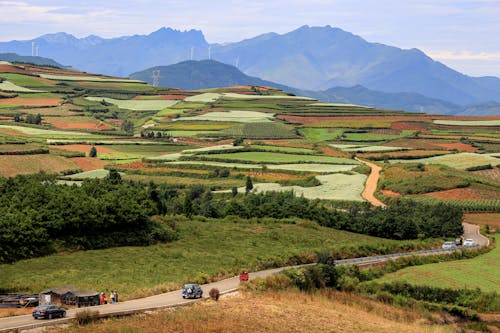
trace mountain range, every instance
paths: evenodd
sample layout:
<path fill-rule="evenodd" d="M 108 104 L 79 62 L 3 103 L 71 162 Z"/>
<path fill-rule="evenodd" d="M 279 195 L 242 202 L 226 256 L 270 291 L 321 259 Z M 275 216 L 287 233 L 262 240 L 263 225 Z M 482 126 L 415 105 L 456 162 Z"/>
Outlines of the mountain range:
<path fill-rule="evenodd" d="M 173 64 L 187 60 L 200 60 L 209 58 L 224 63 L 234 65 L 245 74 L 302 91 L 321 91 L 320 95 L 333 94 L 338 97 L 341 91 L 339 87 L 348 87 L 350 92 L 359 93 L 358 100 L 377 92 L 377 98 L 371 100 L 383 103 L 389 97 L 396 99 L 393 93 L 407 101 L 417 98 L 414 109 L 437 103 L 444 105 L 450 110 L 457 106 L 454 112 L 470 104 L 500 102 L 500 79 L 495 77 L 473 77 L 462 74 L 432 59 L 417 49 L 406 50 L 377 43 L 371 43 L 358 36 L 338 28 L 304 26 L 285 34 L 268 33 L 238 42 L 226 44 L 209 44 L 200 30 L 179 31 L 168 28 L 162 28 L 148 35 L 136 35 L 107 39 L 92 35 L 84 38 L 78 38 L 65 33 L 47 34 L 32 40 L 0 42 L 0 52 L 15 52 L 21 54 L 30 54 L 34 42 L 40 53 L 61 63 L 68 64 L 80 70 L 117 76 L 125 76 L 150 67 Z M 398 101 L 397 105 L 406 107 Z M 421 99 L 428 99 L 424 104 Z"/>
<path fill-rule="evenodd" d="M 62 68 L 66 67 L 52 59 L 43 57 L 35 56 L 23 56 L 13 53 L 0 53 L 0 61 L 28 63 L 41 66 L 49 66 Z"/>
<path fill-rule="evenodd" d="M 360 85 L 349 87 L 336 87 L 320 91 L 305 90 L 287 86 L 247 75 L 235 67 L 212 60 L 202 60 L 200 61 L 186 61 L 167 66 L 156 66 L 130 75 L 131 79 L 141 80 L 153 84 L 153 71 L 159 71 L 159 85 L 187 90 L 194 90 L 244 85 L 257 86 L 271 86 L 297 95 L 311 97 L 323 101 L 340 103 L 366 105 L 384 109 L 403 110 L 414 112 L 424 112 L 434 114 L 479 115 L 500 115 L 500 103 L 492 102 L 463 107 L 446 101 L 431 98 L 415 93 L 389 93 L 372 90 Z"/>

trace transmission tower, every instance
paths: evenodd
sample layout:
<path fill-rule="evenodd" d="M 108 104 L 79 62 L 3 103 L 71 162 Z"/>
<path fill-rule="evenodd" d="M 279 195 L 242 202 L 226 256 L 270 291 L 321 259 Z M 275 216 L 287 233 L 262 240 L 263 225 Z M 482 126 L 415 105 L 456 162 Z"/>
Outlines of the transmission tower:
<path fill-rule="evenodd" d="M 35 42 L 32 42 L 32 56 L 35 56 Z"/>
<path fill-rule="evenodd" d="M 39 45 L 36 45 L 35 54 L 37 56 L 39 56 Z"/>
<path fill-rule="evenodd" d="M 152 71 L 152 78 L 153 80 L 152 85 L 156 87 L 159 86 L 160 76 L 160 70 L 158 69 Z"/>
<path fill-rule="evenodd" d="M 211 60 L 211 46 L 209 46 L 208 49 L 208 59 Z"/>

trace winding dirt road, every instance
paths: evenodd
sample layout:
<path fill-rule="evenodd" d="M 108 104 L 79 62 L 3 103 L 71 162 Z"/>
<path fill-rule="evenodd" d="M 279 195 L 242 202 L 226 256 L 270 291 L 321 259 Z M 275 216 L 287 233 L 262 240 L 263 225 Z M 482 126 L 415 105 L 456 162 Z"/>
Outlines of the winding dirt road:
<path fill-rule="evenodd" d="M 374 194 L 377 188 L 378 180 L 379 182 L 381 168 L 374 164 L 360 159 L 356 157 L 355 160 L 371 168 L 371 172 L 367 179 L 364 190 L 362 193 L 362 197 L 376 207 L 386 207 L 386 205 L 374 196 Z"/>

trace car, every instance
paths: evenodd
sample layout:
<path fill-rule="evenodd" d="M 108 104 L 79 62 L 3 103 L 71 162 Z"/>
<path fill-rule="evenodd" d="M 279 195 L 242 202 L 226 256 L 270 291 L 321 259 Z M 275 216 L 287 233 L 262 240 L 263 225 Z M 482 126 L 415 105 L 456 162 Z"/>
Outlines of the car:
<path fill-rule="evenodd" d="M 473 239 L 465 239 L 463 245 L 463 247 L 467 248 L 471 247 L 475 247 L 476 245 L 476 244 Z"/>
<path fill-rule="evenodd" d="M 201 288 L 199 284 L 184 284 L 182 291 L 182 297 L 185 298 L 201 298 L 203 294 L 203 290 Z"/>
<path fill-rule="evenodd" d="M 66 316 L 66 310 L 57 306 L 53 305 L 41 305 L 36 308 L 32 311 L 32 315 L 34 319 L 45 318 L 51 319 L 56 318 L 62 318 Z"/>
<path fill-rule="evenodd" d="M 442 249 L 447 250 L 452 250 L 457 248 L 455 244 L 456 243 L 452 241 L 448 241 L 446 242 L 442 245 Z"/>

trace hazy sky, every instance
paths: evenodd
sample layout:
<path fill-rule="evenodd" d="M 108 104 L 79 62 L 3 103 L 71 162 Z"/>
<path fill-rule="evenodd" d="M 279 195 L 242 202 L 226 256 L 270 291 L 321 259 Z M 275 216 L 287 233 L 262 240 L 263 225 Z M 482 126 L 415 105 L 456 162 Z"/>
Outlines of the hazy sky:
<path fill-rule="evenodd" d="M 435 59 L 469 75 L 491 75 L 500 76 L 500 0 L 302 0 L 237 0 L 233 1 L 223 0 L 165 0 L 161 1 L 145 0 L 87 0 L 83 1 L 45 0 L 0 0 L 0 40 L 30 39 L 43 34 L 64 31 L 80 37 L 92 34 L 107 37 L 135 34 L 147 34 L 163 26 L 182 30 L 199 29 L 203 31 L 208 42 L 232 42 L 267 32 L 285 33 L 306 24 L 312 26 L 330 25 L 352 32 L 372 42 L 378 42 L 404 48 L 419 48 Z"/>

